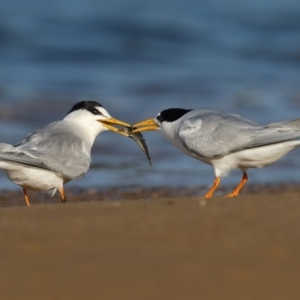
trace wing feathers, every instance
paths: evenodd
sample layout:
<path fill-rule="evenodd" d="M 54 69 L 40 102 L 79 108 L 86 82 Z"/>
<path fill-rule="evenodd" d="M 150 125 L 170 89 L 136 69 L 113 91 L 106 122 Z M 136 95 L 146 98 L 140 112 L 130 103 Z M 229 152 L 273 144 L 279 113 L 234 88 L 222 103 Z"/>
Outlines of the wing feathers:
<path fill-rule="evenodd" d="M 286 122 L 274 123 L 267 126 L 261 126 L 249 123 L 245 123 L 243 119 L 236 118 L 235 115 L 228 114 L 215 114 L 211 113 L 203 116 L 184 119 L 178 132 L 178 136 L 183 146 L 191 152 L 202 157 L 210 157 L 221 156 L 248 148 L 252 148 L 291 140 L 296 139 L 300 137 L 300 119 Z"/>
<path fill-rule="evenodd" d="M 74 124 L 71 125 L 64 121 L 60 121 L 49 125 L 34 132 L 29 134 L 14 146 L 6 147 L 1 148 L 2 143 L 0 146 L 0 159 L 28 165 L 34 167 L 50 170 L 56 172 L 69 179 L 76 179 L 82 177 L 88 171 L 90 163 L 90 149 L 86 149 L 90 144 L 84 142 L 85 137 L 80 128 L 74 128 Z"/>

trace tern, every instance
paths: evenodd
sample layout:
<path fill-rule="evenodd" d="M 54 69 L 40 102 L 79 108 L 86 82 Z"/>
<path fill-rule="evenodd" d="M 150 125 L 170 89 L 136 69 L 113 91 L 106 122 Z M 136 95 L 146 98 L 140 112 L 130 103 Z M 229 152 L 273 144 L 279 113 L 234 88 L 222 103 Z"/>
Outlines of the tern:
<path fill-rule="evenodd" d="M 262 168 L 277 161 L 289 152 L 300 145 L 300 118 L 293 120 L 262 125 L 236 114 L 206 109 L 193 109 L 171 108 L 162 111 L 154 118 L 148 119 L 133 125 L 133 132 L 142 132 L 152 130 L 157 131 L 163 135 L 167 140 L 181 150 L 185 154 L 214 167 L 215 179 L 213 184 L 205 195 L 204 198 L 211 198 L 214 192 L 220 183 L 222 177 L 228 175 L 231 170 L 238 168 L 242 171 L 242 179 L 235 189 L 226 196 L 233 197 L 238 195 L 240 191 L 248 180 L 247 168 Z"/>
<path fill-rule="evenodd" d="M 83 101 L 74 105 L 63 120 L 52 123 L 42 128 L 30 133 L 15 145 L 0 143 L 0 169 L 4 170 L 11 181 L 22 187 L 26 205 L 30 206 L 27 190 L 38 191 L 49 191 L 53 196 L 58 189 L 62 203 L 66 203 L 66 198 L 63 185 L 72 180 L 81 178 L 88 172 L 91 161 L 91 149 L 95 139 L 101 132 L 108 130 L 127 136 L 127 132 L 119 132 L 116 125 L 125 126 L 130 126 L 128 123 L 112 118 L 105 108 L 100 104 L 94 101 Z"/>

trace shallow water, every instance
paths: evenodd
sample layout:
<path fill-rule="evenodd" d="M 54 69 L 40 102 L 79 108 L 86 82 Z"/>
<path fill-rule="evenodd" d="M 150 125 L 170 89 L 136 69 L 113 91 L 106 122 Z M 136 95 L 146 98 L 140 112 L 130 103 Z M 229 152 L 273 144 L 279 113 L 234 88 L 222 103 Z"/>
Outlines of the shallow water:
<path fill-rule="evenodd" d="M 61 119 L 75 102 L 87 99 L 99 101 L 114 116 L 130 123 L 154 116 L 162 109 L 173 107 L 198 108 L 213 108 L 237 113 L 261 123 L 297 118 L 300 114 L 300 1 L 292 0 L 280 3 L 273 1 L 227 1 L 215 0 L 205 4 L 198 1 L 169 0 L 145 2 L 127 1 L 78 1 L 43 2 L 15 0 L 1 4 L 0 17 L 0 138 L 3 142 L 15 143 L 30 131 L 55 120 Z M 110 133 L 101 134 L 96 141 L 93 151 L 93 163 L 90 171 L 85 178 L 68 184 L 82 187 L 137 186 L 187 186 L 210 185 L 213 180 L 213 169 L 182 154 L 156 133 L 148 131 L 145 135 L 154 166 L 149 168 L 146 158 L 132 140 Z M 300 162 L 298 149 L 279 162 L 262 170 L 249 170 L 250 183 L 299 182 L 298 173 Z M 15 189 L 14 185 L 1 173 L 0 188 Z M 232 176 L 225 179 L 224 184 L 236 184 L 240 178 L 239 172 L 233 172 Z"/>

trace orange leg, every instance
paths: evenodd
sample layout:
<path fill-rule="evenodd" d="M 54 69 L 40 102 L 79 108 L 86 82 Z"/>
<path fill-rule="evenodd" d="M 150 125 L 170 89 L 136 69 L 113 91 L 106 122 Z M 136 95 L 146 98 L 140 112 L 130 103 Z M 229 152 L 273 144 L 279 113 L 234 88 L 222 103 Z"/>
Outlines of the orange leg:
<path fill-rule="evenodd" d="M 218 186 L 219 185 L 221 180 L 220 181 L 220 177 L 216 177 L 212 186 L 209 190 L 205 195 L 204 197 L 207 198 L 211 198 L 215 190 Z"/>
<path fill-rule="evenodd" d="M 61 196 L 61 203 L 64 203 L 62 204 L 66 203 L 66 197 L 64 192 L 64 188 L 63 187 L 59 187 L 59 191 Z"/>
<path fill-rule="evenodd" d="M 246 183 L 248 179 L 248 175 L 244 172 L 243 171 L 243 176 L 241 181 L 235 189 L 231 193 L 226 196 L 229 197 L 234 197 L 238 196 L 239 193 L 242 188 Z"/>
<path fill-rule="evenodd" d="M 28 206 L 29 208 L 30 204 L 29 199 L 27 194 L 27 190 L 24 188 L 23 187 L 23 192 L 26 204 L 26 206 Z"/>

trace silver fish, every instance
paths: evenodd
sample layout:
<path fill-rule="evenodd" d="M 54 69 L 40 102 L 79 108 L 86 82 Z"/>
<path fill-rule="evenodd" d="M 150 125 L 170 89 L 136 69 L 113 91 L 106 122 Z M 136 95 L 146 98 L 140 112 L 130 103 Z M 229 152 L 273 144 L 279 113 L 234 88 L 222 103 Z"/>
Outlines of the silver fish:
<path fill-rule="evenodd" d="M 129 137 L 133 139 L 145 154 L 148 160 L 150 166 L 152 166 L 152 164 L 147 145 L 145 139 L 141 133 L 132 133 L 133 127 L 125 127 L 125 126 L 119 128 L 119 131 L 124 132 L 129 134 Z"/>

